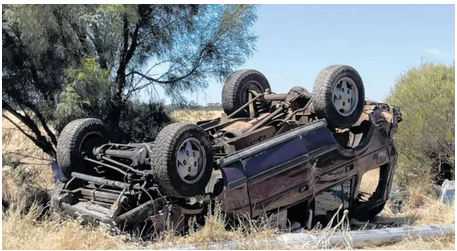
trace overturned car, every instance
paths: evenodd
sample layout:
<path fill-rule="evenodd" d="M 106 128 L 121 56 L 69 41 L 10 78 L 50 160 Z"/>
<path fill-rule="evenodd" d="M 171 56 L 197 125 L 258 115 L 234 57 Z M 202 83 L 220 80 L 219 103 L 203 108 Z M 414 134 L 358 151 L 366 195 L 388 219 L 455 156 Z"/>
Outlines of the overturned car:
<path fill-rule="evenodd" d="M 156 229 L 164 229 L 169 221 L 177 223 L 192 216 L 200 216 L 210 209 L 211 202 L 217 200 L 227 215 L 247 214 L 255 218 L 265 213 L 279 215 L 283 226 L 288 222 L 296 222 L 303 227 L 310 228 L 318 222 L 325 224 L 341 205 L 350 212 L 349 216 L 361 220 L 367 220 L 377 215 L 383 208 L 389 196 L 398 154 L 393 140 L 402 115 L 397 107 L 365 99 L 363 82 L 356 70 L 349 66 L 333 65 L 322 70 L 316 78 L 312 93 L 301 87 L 293 87 L 287 94 L 272 93 L 268 80 L 260 72 L 253 70 L 239 70 L 230 75 L 223 87 L 222 102 L 225 115 L 212 120 L 200 121 L 196 124 L 174 123 L 167 126 L 160 132 L 154 142 L 131 143 L 127 144 L 110 142 L 110 133 L 100 120 L 91 118 L 72 121 L 63 129 L 58 140 L 57 155 L 58 168 L 54 168 L 55 176 L 61 178 L 52 195 L 53 207 L 94 220 L 132 226 L 145 221 L 152 223 Z M 363 196 L 359 189 L 363 175 L 372 169 L 379 169 L 379 180 L 375 191 L 368 196 Z"/>

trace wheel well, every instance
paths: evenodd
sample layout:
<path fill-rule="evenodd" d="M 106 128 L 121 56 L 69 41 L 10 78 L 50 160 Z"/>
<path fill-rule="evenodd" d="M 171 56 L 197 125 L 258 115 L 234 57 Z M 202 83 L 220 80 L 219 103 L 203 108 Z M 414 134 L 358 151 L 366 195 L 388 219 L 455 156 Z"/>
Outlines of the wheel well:
<path fill-rule="evenodd" d="M 352 213 L 354 218 L 364 221 L 373 218 L 383 210 L 387 197 L 386 193 L 389 187 L 389 177 L 390 165 L 386 164 L 379 167 L 366 172 L 362 175 L 360 180 L 356 198 L 354 200 Z"/>

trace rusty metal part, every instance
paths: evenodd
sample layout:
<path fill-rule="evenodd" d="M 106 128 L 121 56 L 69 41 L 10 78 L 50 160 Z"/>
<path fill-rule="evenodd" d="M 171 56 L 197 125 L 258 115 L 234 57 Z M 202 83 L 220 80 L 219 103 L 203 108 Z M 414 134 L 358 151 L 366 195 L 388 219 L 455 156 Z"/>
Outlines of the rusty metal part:
<path fill-rule="evenodd" d="M 131 150 L 114 150 L 108 149 L 104 151 L 104 153 L 105 155 L 114 156 L 122 158 L 132 158 L 134 154 L 135 153 Z"/>
<path fill-rule="evenodd" d="M 236 135 L 232 138 L 228 139 L 227 138 L 215 145 L 219 149 L 224 149 L 224 155 L 232 153 L 236 151 L 258 143 L 270 138 L 275 134 L 276 130 L 276 126 L 265 126 L 255 131 L 245 133 L 241 135 L 237 136 Z"/>
<path fill-rule="evenodd" d="M 189 208 L 185 208 L 181 206 L 180 210 L 181 210 L 183 214 L 192 215 L 196 215 L 202 213 L 204 208 L 203 207 L 191 209 Z"/>
<path fill-rule="evenodd" d="M 236 135 L 240 135 L 245 132 L 246 132 L 255 125 L 267 117 L 271 113 L 265 113 L 258 117 L 246 122 L 247 121 L 238 121 L 231 124 L 221 130 L 221 131 L 226 132 L 231 132 L 235 134 Z"/>
<path fill-rule="evenodd" d="M 135 169 L 134 168 L 122 163 L 109 158 L 104 156 L 102 156 L 103 161 L 104 160 L 112 163 L 123 167 L 126 168 L 131 171 L 141 175 L 146 175 L 146 173 L 142 171 Z"/>
<path fill-rule="evenodd" d="M 247 133 L 240 137 L 229 143 L 235 146 L 235 150 L 239 150 L 254 145 L 270 138 L 276 133 L 276 128 L 273 126 L 266 126 L 258 131 L 254 131 L 250 133 Z"/>
<path fill-rule="evenodd" d="M 111 210 L 116 212 L 116 216 L 119 213 L 122 208 L 121 206 L 125 199 L 126 201 L 127 197 L 124 195 L 126 191 L 126 189 L 123 189 L 119 195 L 118 196 L 118 197 L 113 203 L 110 208 Z"/>
<path fill-rule="evenodd" d="M 265 94 L 263 97 L 264 100 L 269 101 L 283 101 L 287 98 L 288 94 Z"/>
<path fill-rule="evenodd" d="M 275 132 L 275 135 L 278 135 L 284 132 L 288 131 L 297 126 L 298 126 L 299 122 L 298 121 L 294 121 L 288 120 L 290 121 L 286 121 L 282 122 L 282 127 L 281 125 L 280 129 Z"/>
<path fill-rule="evenodd" d="M 221 130 L 221 131 L 226 132 L 232 132 L 237 135 L 240 133 L 243 133 L 250 129 L 250 128 L 254 126 L 251 123 L 242 121 L 238 121 L 228 126 Z"/>
<path fill-rule="evenodd" d="M 249 111 L 250 117 L 251 119 L 255 117 L 254 104 L 254 102 L 249 102 Z M 250 92 L 248 94 L 249 101 L 251 101 L 253 98 L 253 94 L 254 93 Z"/>
<path fill-rule="evenodd" d="M 103 166 L 110 168 L 117 171 L 126 176 L 127 174 L 126 172 L 118 168 L 111 165 L 109 165 L 105 163 L 103 163 L 99 161 L 93 160 L 87 157 L 85 157 L 84 160 L 97 164 Z"/>
<path fill-rule="evenodd" d="M 113 212 L 107 208 L 94 204 L 90 205 L 90 208 L 87 204 L 87 202 L 79 202 L 75 204 L 70 204 L 63 202 L 60 205 L 61 208 L 71 214 L 76 215 L 74 214 L 80 215 L 84 218 L 93 221 L 98 220 L 102 222 L 110 224 L 113 223 L 112 216 L 113 218 Z"/>
<path fill-rule="evenodd" d="M 285 94 L 266 94 L 263 96 L 263 100 L 270 101 L 285 101 L 288 97 L 291 94 L 289 93 Z M 312 98 L 312 94 L 310 93 L 305 92 L 299 94 L 305 97 L 305 98 L 310 99 Z"/>
<path fill-rule="evenodd" d="M 144 220 L 151 214 L 157 213 L 155 207 L 156 205 L 154 204 L 155 200 L 150 200 L 133 209 L 124 213 L 116 218 L 117 223 L 126 224 L 138 222 Z"/>
<path fill-rule="evenodd" d="M 72 191 L 75 193 L 79 193 L 81 194 L 81 198 L 85 198 L 85 199 L 103 202 L 108 203 L 114 203 L 119 197 L 119 192 L 117 191 L 111 191 L 104 189 L 95 189 L 82 188 Z"/>
<path fill-rule="evenodd" d="M 267 123 L 270 119 L 274 117 L 280 113 L 283 112 L 284 108 L 282 106 L 280 107 L 272 113 L 270 114 L 259 123 L 258 123 L 248 130 L 247 132 L 251 132 Z"/>
<path fill-rule="evenodd" d="M 253 125 L 257 124 L 259 122 L 268 117 L 271 113 L 265 113 L 261 115 L 260 116 L 249 121 L 247 122 Z"/>
<path fill-rule="evenodd" d="M 106 185 L 121 189 L 128 189 L 132 186 L 131 185 L 123 182 L 106 179 L 101 177 L 97 177 L 89 175 L 76 172 L 73 172 L 71 175 L 76 178 L 102 185 Z"/>
<path fill-rule="evenodd" d="M 255 101 L 261 97 L 263 95 L 258 95 L 260 96 L 257 96 L 252 99 L 248 102 L 239 108 L 234 112 L 227 116 L 227 118 L 230 118 L 235 115 L 239 112 L 246 108 L 248 106 Z"/>
<path fill-rule="evenodd" d="M 304 107 L 300 109 L 298 109 L 294 111 L 285 118 L 284 121 L 290 120 L 289 119 L 293 116 L 299 112 L 306 111 L 312 102 L 312 97 L 305 106 L 306 107 Z"/>

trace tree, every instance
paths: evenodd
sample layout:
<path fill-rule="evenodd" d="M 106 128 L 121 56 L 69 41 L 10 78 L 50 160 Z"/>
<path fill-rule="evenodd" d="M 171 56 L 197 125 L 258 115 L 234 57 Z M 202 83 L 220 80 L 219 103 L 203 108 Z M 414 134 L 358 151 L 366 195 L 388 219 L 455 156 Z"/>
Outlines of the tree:
<path fill-rule="evenodd" d="M 143 105 L 134 100 L 142 90 L 160 84 L 175 103 L 183 102 L 185 92 L 192 92 L 207 87 L 209 78 L 223 79 L 252 55 L 256 38 L 250 30 L 256 19 L 255 6 L 249 5 L 4 5 L 2 16 L 3 76 L 2 100 L 3 112 L 2 116 L 12 122 L 23 133 L 47 154 L 54 157 L 58 133 L 66 123 L 73 119 L 83 117 L 94 117 L 103 119 L 115 130 L 123 131 L 137 140 L 150 139 L 151 135 L 130 134 L 131 126 L 127 126 L 132 114 L 147 116 L 149 112 L 136 109 L 147 109 L 151 112 L 163 111 L 152 105 Z M 152 123 L 149 116 L 135 121 L 139 128 L 147 128 Z M 13 122 L 13 117 L 18 118 L 21 124 Z"/>
<path fill-rule="evenodd" d="M 413 178 L 431 174 L 438 182 L 445 178 L 454 178 L 455 161 L 454 157 L 455 151 L 455 65 L 446 65 L 434 63 L 423 63 L 419 66 L 412 68 L 402 75 L 387 98 L 387 102 L 400 107 L 404 119 L 399 125 L 399 132 L 396 137 L 399 153 L 399 174 L 405 182 Z"/>

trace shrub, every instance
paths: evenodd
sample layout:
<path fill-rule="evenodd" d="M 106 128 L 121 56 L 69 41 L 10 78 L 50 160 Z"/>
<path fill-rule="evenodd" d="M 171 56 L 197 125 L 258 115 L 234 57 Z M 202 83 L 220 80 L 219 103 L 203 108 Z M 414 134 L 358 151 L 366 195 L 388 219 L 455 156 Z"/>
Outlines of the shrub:
<path fill-rule="evenodd" d="M 410 69 L 400 76 L 387 98 L 387 102 L 400 107 L 403 115 L 403 122 L 399 124 L 399 132 L 396 138 L 399 153 L 399 159 L 397 179 L 401 181 L 399 185 L 403 186 L 419 177 L 432 175 L 433 179 L 438 183 L 445 178 L 453 179 L 455 162 L 454 156 L 455 134 L 455 65 L 446 65 L 435 63 L 424 63 Z"/>

